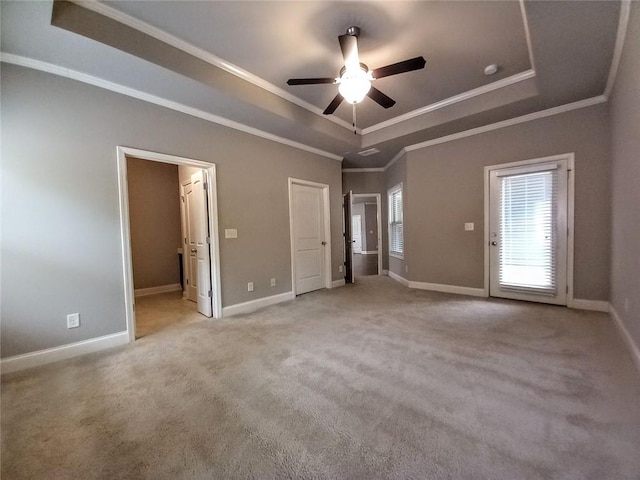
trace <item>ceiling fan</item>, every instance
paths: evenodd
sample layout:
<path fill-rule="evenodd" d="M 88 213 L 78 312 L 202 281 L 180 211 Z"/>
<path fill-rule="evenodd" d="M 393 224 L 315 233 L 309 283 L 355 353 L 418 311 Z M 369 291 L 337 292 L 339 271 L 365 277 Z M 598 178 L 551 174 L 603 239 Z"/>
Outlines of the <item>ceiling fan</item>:
<path fill-rule="evenodd" d="M 339 92 L 323 112 L 326 115 L 334 113 L 338 106 L 345 100 L 349 103 L 354 105 L 354 128 L 355 126 L 355 105 L 363 100 L 367 96 L 386 109 L 392 107 L 396 102 L 392 99 L 371 85 L 371 82 L 377 79 L 424 68 L 426 61 L 422 56 L 403 61 L 375 69 L 369 70 L 367 65 L 360 62 L 358 54 L 358 37 L 360 33 L 360 28 L 356 26 L 348 27 L 346 34 L 338 37 L 344 61 L 344 65 L 337 78 L 328 77 L 324 78 L 294 78 L 287 81 L 287 85 L 332 84 L 337 84 Z"/>

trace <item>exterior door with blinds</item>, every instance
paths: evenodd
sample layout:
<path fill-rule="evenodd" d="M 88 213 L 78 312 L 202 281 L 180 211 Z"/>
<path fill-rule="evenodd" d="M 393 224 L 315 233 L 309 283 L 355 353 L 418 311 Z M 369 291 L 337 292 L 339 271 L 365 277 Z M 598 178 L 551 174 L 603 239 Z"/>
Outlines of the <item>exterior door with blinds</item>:
<path fill-rule="evenodd" d="M 563 305 L 567 305 L 568 196 L 568 167 L 566 159 L 489 171 L 490 206 L 489 233 L 490 291 L 491 296 Z"/>

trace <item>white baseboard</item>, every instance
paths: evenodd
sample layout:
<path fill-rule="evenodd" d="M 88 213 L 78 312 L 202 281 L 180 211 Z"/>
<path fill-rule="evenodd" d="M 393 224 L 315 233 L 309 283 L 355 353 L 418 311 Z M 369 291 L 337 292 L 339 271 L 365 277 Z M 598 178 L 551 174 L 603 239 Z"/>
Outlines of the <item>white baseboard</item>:
<path fill-rule="evenodd" d="M 376 250 L 372 251 L 364 251 L 360 252 L 361 254 L 366 255 L 378 254 L 378 251 Z"/>
<path fill-rule="evenodd" d="M 408 280 L 401 276 L 391 271 L 387 271 L 388 276 L 402 284 L 408 287 L 410 282 Z"/>
<path fill-rule="evenodd" d="M 222 316 L 227 317 L 239 314 L 249 313 L 264 307 L 295 299 L 295 294 L 291 291 L 284 293 L 245 302 L 228 306 L 222 308 Z"/>
<path fill-rule="evenodd" d="M 182 286 L 178 283 L 176 284 L 172 284 L 153 287 L 138 289 L 134 289 L 134 296 L 137 297 L 145 296 L 182 290 Z"/>
<path fill-rule="evenodd" d="M 408 283 L 410 288 L 439 292 L 471 296 L 482 297 L 486 296 L 483 288 L 464 287 L 452 285 L 410 281 Z"/>
<path fill-rule="evenodd" d="M 332 283 L 332 284 L 331 288 L 335 288 L 337 287 L 344 286 L 345 284 L 345 279 L 343 278 L 344 279 L 334 280 Z"/>
<path fill-rule="evenodd" d="M 610 311 L 610 307 L 609 302 L 605 301 L 578 299 L 574 298 L 570 305 L 568 305 L 570 308 L 586 310 L 602 312 L 608 313 Z"/>
<path fill-rule="evenodd" d="M 640 349 L 634 340 L 626 326 L 622 320 L 613 306 L 609 306 L 609 311 L 620 334 L 624 342 L 628 347 L 634 362 L 640 372 Z"/>
<path fill-rule="evenodd" d="M 5 358 L 0 361 L 0 369 L 2 374 L 14 372 L 82 355 L 99 351 L 129 343 L 129 336 L 127 331 L 117 333 L 103 336 L 74 343 L 28 353 Z"/>

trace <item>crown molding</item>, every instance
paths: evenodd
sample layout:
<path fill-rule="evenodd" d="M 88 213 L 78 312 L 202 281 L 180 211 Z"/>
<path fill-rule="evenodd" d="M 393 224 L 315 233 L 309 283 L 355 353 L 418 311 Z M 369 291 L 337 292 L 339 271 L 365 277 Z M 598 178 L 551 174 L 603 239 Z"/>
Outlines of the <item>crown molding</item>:
<path fill-rule="evenodd" d="M 192 44 L 134 17 L 95 0 L 69 0 L 77 5 L 109 18 L 148 35 L 238 77 L 254 85 L 278 96 L 349 130 L 353 131 L 352 125 L 336 116 L 322 114 L 323 110 L 307 102 L 279 87 L 249 72 L 234 64 Z"/>
<path fill-rule="evenodd" d="M 344 158 L 332 153 L 279 136 L 270 133 L 208 112 L 160 97 L 112 82 L 87 74 L 42 61 L 8 53 L 0 52 L 0 61 L 6 63 L 24 67 L 52 74 L 78 81 L 121 94 L 176 111 L 255 136 L 302 150 L 341 162 Z"/>
<path fill-rule="evenodd" d="M 603 96 L 608 99 L 614 87 L 623 49 L 625 43 L 626 35 L 630 13 L 631 4 L 631 0 L 621 0 L 619 20 L 613 56 L 609 73 Z"/>
<path fill-rule="evenodd" d="M 535 70 L 527 70 L 497 81 L 462 93 L 406 113 L 385 121 L 363 129 L 363 135 L 365 135 L 402 122 L 412 119 L 463 101 L 506 87 L 535 77 Z"/>
<path fill-rule="evenodd" d="M 532 70 L 536 69 L 531 37 L 527 13 L 526 12 L 526 8 L 524 0 L 519 0 L 525 35 L 529 56 L 530 65 Z"/>
<path fill-rule="evenodd" d="M 342 169 L 343 174 L 344 173 L 367 173 L 384 172 L 386 168 L 382 167 L 378 167 L 380 168 L 346 168 Z"/>
<path fill-rule="evenodd" d="M 388 169 L 398 161 L 401 157 L 403 155 L 407 153 L 406 147 L 404 147 L 383 167 L 384 171 Z"/>

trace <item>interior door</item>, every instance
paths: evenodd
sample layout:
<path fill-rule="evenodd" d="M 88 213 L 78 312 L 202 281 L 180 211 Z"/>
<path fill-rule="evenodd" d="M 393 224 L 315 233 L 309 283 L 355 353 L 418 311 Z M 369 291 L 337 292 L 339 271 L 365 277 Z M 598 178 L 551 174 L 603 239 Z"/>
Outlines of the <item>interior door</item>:
<path fill-rule="evenodd" d="M 352 227 L 351 216 L 352 218 L 353 196 L 352 190 L 344 195 L 344 203 L 343 207 L 344 215 L 344 228 L 345 250 L 345 283 L 354 283 L 355 278 L 353 268 L 353 248 Z"/>
<path fill-rule="evenodd" d="M 185 240 L 184 238 L 185 249 L 183 254 L 185 258 L 185 265 L 186 281 L 185 290 L 187 299 L 196 302 L 197 300 L 197 251 L 195 227 L 197 223 L 197 219 L 195 216 L 196 211 L 192 205 L 194 200 L 193 191 L 193 187 L 191 183 L 185 183 L 183 187 L 185 218 Z"/>
<path fill-rule="evenodd" d="M 324 211 L 323 192 L 322 188 L 293 183 L 292 188 L 292 202 L 293 240 L 294 244 L 296 293 L 301 294 L 326 287 L 326 279 L 325 248 L 326 244 L 324 224 Z"/>
<path fill-rule="evenodd" d="M 362 253 L 362 220 L 361 215 L 352 215 L 352 233 L 353 253 Z"/>
<path fill-rule="evenodd" d="M 490 171 L 490 217 L 489 221 L 490 295 L 500 297 L 563 305 L 567 305 L 567 176 L 567 165 L 563 160 Z"/>
<path fill-rule="evenodd" d="M 188 204 L 190 208 L 190 220 L 194 243 L 189 245 L 191 254 L 195 254 L 196 273 L 192 278 L 196 279 L 197 306 L 199 312 L 208 317 L 212 317 L 212 290 L 211 271 L 208 203 L 206 184 L 206 173 L 203 169 L 191 175 L 192 201 Z"/>

